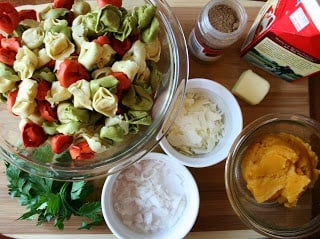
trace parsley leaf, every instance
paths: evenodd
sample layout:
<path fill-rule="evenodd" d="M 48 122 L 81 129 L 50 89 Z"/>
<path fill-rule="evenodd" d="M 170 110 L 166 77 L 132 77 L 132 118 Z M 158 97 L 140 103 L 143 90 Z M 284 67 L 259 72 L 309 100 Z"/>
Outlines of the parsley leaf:
<path fill-rule="evenodd" d="M 53 222 L 54 227 L 56 227 L 60 230 L 64 230 L 64 221 L 69 220 L 73 215 L 82 217 L 83 221 L 79 229 L 90 229 L 92 226 L 99 225 L 103 220 L 100 200 L 88 202 L 88 199 L 94 190 L 92 184 L 86 181 L 74 182 L 67 182 L 57 181 L 32 175 L 22 171 L 12 164 L 6 163 L 6 175 L 8 182 L 8 193 L 12 196 L 10 197 L 18 198 L 21 205 L 26 207 L 27 211 L 19 217 L 20 220 L 29 219 L 37 219 L 37 225 L 47 222 Z"/>

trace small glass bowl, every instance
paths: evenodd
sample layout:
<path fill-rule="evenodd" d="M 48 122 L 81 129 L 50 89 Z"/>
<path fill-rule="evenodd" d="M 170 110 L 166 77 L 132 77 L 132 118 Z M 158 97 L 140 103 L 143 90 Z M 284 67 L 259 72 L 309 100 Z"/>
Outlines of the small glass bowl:
<path fill-rule="evenodd" d="M 268 114 L 254 121 L 245 127 L 232 146 L 225 165 L 225 181 L 228 198 L 235 212 L 246 225 L 256 231 L 268 237 L 277 238 L 306 238 L 319 232 L 320 230 L 320 206 L 319 181 L 314 185 L 313 189 L 308 189 L 302 194 L 297 203 L 296 207 L 287 208 L 275 202 L 257 203 L 250 192 L 247 188 L 246 183 L 242 175 L 241 164 L 244 154 L 250 144 L 263 134 L 284 132 L 299 137 L 305 142 L 310 144 L 316 155 L 320 156 L 320 123 L 305 116 L 296 114 L 285 113 L 283 114 Z"/>
<path fill-rule="evenodd" d="M 0 155 L 5 160 L 30 173 L 43 177 L 66 181 L 87 180 L 111 174 L 124 168 L 136 161 L 154 148 L 165 134 L 168 128 L 173 121 L 176 114 L 173 105 L 178 95 L 178 101 L 182 102 L 183 96 L 185 90 L 189 72 L 189 64 L 187 48 L 183 31 L 177 18 L 167 3 L 162 0 L 139 0 L 137 1 L 123 0 L 123 6 L 129 8 L 145 4 L 154 4 L 157 8 L 156 14 L 160 24 L 160 29 L 161 53 L 160 60 L 157 64 L 159 69 L 163 74 L 163 79 L 155 95 L 154 105 L 151 113 L 153 120 L 152 125 L 140 130 L 138 134 L 128 137 L 122 142 L 105 153 L 98 155 L 93 159 L 77 161 L 54 161 L 51 154 L 46 157 L 37 158 L 33 157 L 33 150 L 21 150 L 17 148 L 17 144 L 21 139 L 19 127 L 20 117 L 15 117 L 8 113 L 5 102 L 0 104 Z M 38 5 L 30 5 L 18 6 L 17 9 L 42 9 L 48 4 L 42 4 Z M 166 119 L 168 115 L 172 116 L 167 124 L 169 126 L 164 128 L 163 123 Z M 35 1 L 26 0 L 24 4 L 33 4 Z M 37 3 L 42 2 L 53 3 L 51 1 L 37 1 Z M 93 5 L 95 1 L 87 1 Z"/>

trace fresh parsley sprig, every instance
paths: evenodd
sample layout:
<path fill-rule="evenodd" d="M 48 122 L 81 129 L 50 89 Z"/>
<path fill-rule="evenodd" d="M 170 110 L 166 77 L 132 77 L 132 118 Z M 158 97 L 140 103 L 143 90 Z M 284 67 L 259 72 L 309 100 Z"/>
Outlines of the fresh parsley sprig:
<path fill-rule="evenodd" d="M 69 220 L 72 215 L 84 217 L 79 229 L 90 229 L 92 226 L 99 225 L 103 220 L 100 200 L 96 201 L 87 201 L 93 192 L 93 184 L 87 181 L 71 182 L 54 181 L 56 180 L 43 178 L 24 172 L 12 164 L 6 163 L 6 175 L 8 182 L 8 190 L 11 197 L 18 198 L 21 205 L 26 207 L 28 211 L 23 214 L 19 219 L 33 219 L 37 217 L 37 225 L 40 225 L 45 222 L 53 222 L 54 226 L 63 231 L 65 220 Z"/>

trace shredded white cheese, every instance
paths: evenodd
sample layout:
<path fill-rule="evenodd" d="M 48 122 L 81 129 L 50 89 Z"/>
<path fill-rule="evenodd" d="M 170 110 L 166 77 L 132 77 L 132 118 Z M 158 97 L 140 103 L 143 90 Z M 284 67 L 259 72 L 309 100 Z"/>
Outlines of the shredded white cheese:
<path fill-rule="evenodd" d="M 120 173 L 115 182 L 112 193 L 113 203 L 114 209 L 124 224 L 134 231 L 143 232 L 153 232 L 167 229 L 176 223 L 186 205 L 186 200 L 185 187 L 183 179 L 171 169 L 167 167 L 165 162 L 153 159 L 143 159 L 124 170 Z"/>
<path fill-rule="evenodd" d="M 180 112 L 168 134 L 167 137 L 168 142 L 175 148 L 183 153 L 189 155 L 202 154 L 207 153 L 212 151 L 222 137 L 224 130 L 224 118 L 223 114 L 215 102 L 211 100 L 204 94 L 197 90 L 193 89 L 189 89 L 186 94 L 183 106 Z"/>

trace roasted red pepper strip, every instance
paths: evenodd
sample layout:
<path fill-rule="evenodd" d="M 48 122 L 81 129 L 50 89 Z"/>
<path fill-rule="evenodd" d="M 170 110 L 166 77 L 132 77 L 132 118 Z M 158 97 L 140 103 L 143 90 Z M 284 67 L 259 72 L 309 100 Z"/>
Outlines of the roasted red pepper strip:
<path fill-rule="evenodd" d="M 128 78 L 126 74 L 122 72 L 114 72 L 110 74 L 115 77 L 119 82 L 119 84 L 117 86 L 117 90 L 121 92 L 124 90 L 125 90 L 129 89 L 132 83 L 132 81 Z"/>
<path fill-rule="evenodd" d="M 44 131 L 42 127 L 30 121 L 25 124 L 22 130 L 22 137 L 23 145 L 26 147 L 38 147 L 46 141 L 48 137 Z"/>
<path fill-rule="evenodd" d="M 15 115 L 17 115 L 13 113 L 12 110 L 13 105 L 15 104 L 18 93 L 18 89 L 16 89 L 16 90 L 9 92 L 7 96 L 7 109 L 11 114 Z"/>
<path fill-rule="evenodd" d="M 57 76 L 61 86 L 67 88 L 72 84 L 78 81 L 83 79 L 88 80 L 90 79 L 90 76 L 88 72 L 85 67 L 78 62 L 79 61 L 69 59 L 65 59 L 60 65 L 58 70 L 57 71 Z"/>
<path fill-rule="evenodd" d="M 69 152 L 72 159 L 77 160 L 91 159 L 94 158 L 94 151 L 92 151 L 87 142 L 88 141 L 83 141 L 81 142 L 71 146 L 69 149 Z"/>
<path fill-rule="evenodd" d="M 41 115 L 41 117 L 50 122 L 54 122 L 58 120 L 57 112 L 57 108 L 55 107 L 51 107 L 51 105 L 48 101 L 44 100 L 42 101 L 38 101 L 38 108 Z"/>
<path fill-rule="evenodd" d="M 124 111 L 123 105 L 121 104 L 123 96 L 123 91 L 128 90 L 132 84 L 132 82 L 127 76 L 127 75 L 122 72 L 114 72 L 110 74 L 115 77 L 119 82 L 117 86 L 117 90 L 116 94 L 118 98 L 119 102 L 117 112 L 117 114 L 122 114 Z"/>
<path fill-rule="evenodd" d="M 16 52 L 16 54 L 19 50 L 21 46 L 21 39 L 17 37 L 12 37 L 8 38 L 2 38 L 1 41 L 1 48 L 3 48 L 11 50 Z"/>
<path fill-rule="evenodd" d="M 95 42 L 102 46 L 106 44 L 110 44 L 111 42 L 109 37 L 104 35 L 105 36 L 100 36 L 97 38 L 93 40 Z"/>
<path fill-rule="evenodd" d="M 73 141 L 73 136 L 69 135 L 59 134 L 52 136 L 51 141 L 51 147 L 53 152 L 57 154 L 59 154 L 63 152 L 64 151 L 69 148 Z"/>
<path fill-rule="evenodd" d="M 18 12 L 11 3 L 7 2 L 3 2 L 1 3 L 0 4 L 0 29 L 6 33 L 9 34 L 13 32 L 15 30 L 19 23 L 20 19 L 19 13 Z"/>
<path fill-rule="evenodd" d="M 47 96 L 48 92 L 51 88 L 51 83 L 49 83 L 49 82 L 45 80 L 41 80 L 40 82 L 39 80 L 37 91 L 36 99 L 41 101 L 46 99 L 44 98 Z"/>
<path fill-rule="evenodd" d="M 53 3 L 53 8 L 64 8 L 70 10 L 72 7 L 74 3 L 74 0 L 54 0 Z"/>
<path fill-rule="evenodd" d="M 21 10 L 17 13 L 19 13 L 20 21 L 27 19 L 31 19 L 37 21 L 37 14 L 36 10 L 32 9 L 24 9 L 22 10 Z"/>
<path fill-rule="evenodd" d="M 0 62 L 1 62 L 7 65 L 12 66 L 13 66 L 15 59 L 17 53 L 11 50 L 3 48 L 0 48 Z"/>
<path fill-rule="evenodd" d="M 98 6 L 102 8 L 103 7 L 108 4 L 115 5 L 113 6 L 121 7 L 122 5 L 122 0 L 98 0 L 96 1 Z"/>
<path fill-rule="evenodd" d="M 16 37 L 13 37 L 9 38 L 1 38 L 0 45 L 0 60 L 1 62 L 10 66 L 13 66 L 16 56 L 17 53 L 20 47 L 20 39 Z"/>
<path fill-rule="evenodd" d="M 127 38 L 123 41 L 123 42 L 115 38 L 112 38 L 111 41 L 111 47 L 121 56 L 122 56 L 131 48 L 132 44 L 131 39 Z"/>

